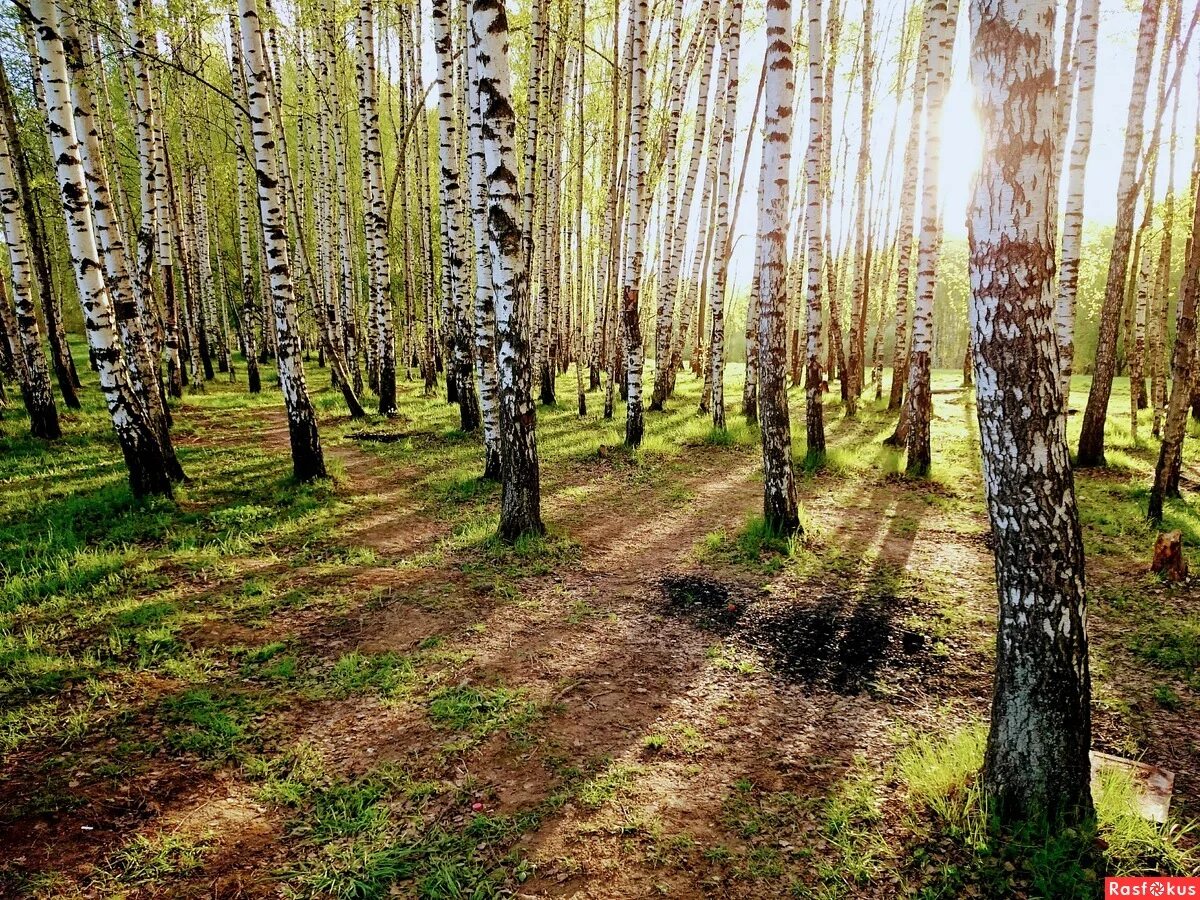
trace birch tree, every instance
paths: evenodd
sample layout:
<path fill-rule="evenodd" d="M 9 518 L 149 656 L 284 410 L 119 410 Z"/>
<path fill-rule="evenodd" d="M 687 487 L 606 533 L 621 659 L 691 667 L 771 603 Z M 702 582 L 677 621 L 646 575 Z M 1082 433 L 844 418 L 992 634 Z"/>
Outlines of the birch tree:
<path fill-rule="evenodd" d="M 135 496 L 173 493 L 167 453 L 131 381 L 123 349 L 115 326 L 112 304 L 93 227 L 90 203 L 72 109 L 69 78 L 60 30 L 59 13 L 54 0 L 31 0 L 28 10 L 35 28 L 39 67 L 39 79 L 44 93 L 54 158 L 56 179 L 63 205 L 73 272 L 83 314 L 89 346 L 112 422 L 128 468 L 131 488 Z"/>
<path fill-rule="evenodd" d="M 474 241 L 475 283 L 474 306 L 475 363 L 484 436 L 485 461 L 483 478 L 499 481 L 502 476 L 502 448 L 495 345 L 496 337 L 496 320 L 491 253 L 488 240 L 488 189 L 484 141 L 484 123 L 480 79 L 469 74 L 467 79 L 468 101 L 468 160 L 472 234 Z M 478 56 L 477 39 L 473 28 L 468 27 L 469 63 L 473 70 Z"/>
<path fill-rule="evenodd" d="M 896 240 L 897 252 L 895 295 L 895 338 L 888 409 L 894 411 L 899 409 L 903 399 L 907 373 L 909 296 L 912 280 L 911 276 L 917 184 L 920 173 L 919 157 L 922 121 L 929 70 L 929 47 L 935 33 L 936 17 L 934 0 L 926 0 L 924 5 L 920 38 L 918 42 L 912 87 L 912 109 L 902 165 L 903 179 L 901 188 L 899 229 Z"/>
<path fill-rule="evenodd" d="M 1096 50 L 1099 16 L 1099 0 L 1081 0 L 1076 55 L 1077 89 L 1075 130 L 1069 157 L 1066 204 L 1063 220 L 1056 309 L 1061 388 L 1065 399 L 1064 410 L 1069 407 L 1070 382 L 1073 370 L 1075 313 L 1081 252 L 1086 170 L 1094 124 L 1094 105 L 1096 70 Z"/>
<path fill-rule="evenodd" d="M 622 322 L 625 335 L 627 403 L 625 442 L 628 447 L 640 447 L 644 430 L 642 390 L 642 373 L 644 358 L 640 321 L 639 292 L 643 233 L 642 222 L 645 185 L 645 154 L 643 146 L 643 110 L 646 76 L 648 0 L 635 0 L 630 19 L 630 73 L 628 181 L 622 300 Z"/>
<path fill-rule="evenodd" d="M 907 471 L 911 474 L 926 474 L 930 466 L 931 370 L 931 354 L 933 346 L 933 303 L 936 284 L 936 270 L 941 240 L 939 187 L 942 113 L 949 82 L 951 59 L 957 25 L 959 0 L 935 0 L 931 13 L 937 23 L 931 44 L 930 82 L 927 89 L 926 130 L 921 224 L 918 257 L 917 286 L 913 322 L 913 342 L 909 357 L 908 396 Z"/>
<path fill-rule="evenodd" d="M 27 250 L 20 198 L 12 163 L 7 129 L 0 127 L 0 230 L 8 250 L 15 309 L 15 323 L 19 344 L 12 351 L 25 405 L 30 418 L 30 429 L 33 436 L 53 440 L 62 436 L 45 353 L 42 343 L 34 302 L 29 257 Z"/>
<path fill-rule="evenodd" d="M 287 413 L 294 476 L 300 481 L 309 481 L 326 475 L 314 408 L 309 397 L 301 353 L 297 311 L 289 257 L 285 204 L 280 187 L 271 91 L 256 0 L 239 0 L 240 29 L 258 193 L 259 218 L 270 283 L 277 338 L 276 360 Z"/>
<path fill-rule="evenodd" d="M 1161 0 L 1143 0 L 1133 80 L 1127 120 L 1122 162 L 1117 189 L 1117 216 L 1109 262 L 1104 299 L 1100 312 L 1100 328 L 1091 385 L 1082 423 L 1076 463 L 1082 467 L 1104 465 L 1104 431 L 1116 362 L 1116 345 L 1125 290 L 1138 196 L 1137 169 L 1142 150 L 1144 130 L 1143 121 L 1153 56 L 1158 30 Z"/>
<path fill-rule="evenodd" d="M 823 0 L 809 0 L 808 38 L 809 58 L 809 141 L 805 160 L 806 200 L 805 228 L 807 233 L 806 278 L 807 325 L 805 357 L 806 425 L 807 456 L 810 461 L 821 460 L 827 450 L 823 414 L 823 379 L 821 365 L 822 276 L 824 244 L 823 221 L 822 163 L 825 156 L 823 26 Z"/>
<path fill-rule="evenodd" d="M 390 288 L 390 256 L 387 235 L 387 202 L 384 195 L 383 163 L 379 124 L 373 0 L 361 0 L 357 22 L 358 55 L 355 60 L 359 94 L 360 142 L 366 176 L 364 187 L 364 227 L 369 263 L 369 308 L 374 327 L 377 390 L 380 415 L 396 414 L 396 352 Z"/>
<path fill-rule="evenodd" d="M 759 399 L 764 468 L 764 516 L 769 527 L 777 533 L 790 534 L 799 530 L 798 504 L 792 463 L 791 432 L 786 383 L 786 342 L 787 222 L 795 86 L 792 38 L 793 31 L 790 0 L 766 0 L 766 51 L 765 122 L 759 192 L 758 234 L 762 257 L 759 279 L 758 329 L 759 365 Z"/>
<path fill-rule="evenodd" d="M 985 150 L 968 216 L 970 236 L 971 322 L 984 481 L 993 538 L 999 610 L 996 675 L 983 781 L 1002 820 L 1011 823 L 1045 815 L 1051 822 L 1073 823 L 1090 818 L 1090 695 L 1082 538 L 1065 433 L 1054 322 L 1052 220 L 1057 204 L 1051 195 L 1056 99 L 1053 72 L 1055 3 L 1051 0 L 970 0 L 972 82 L 976 89 Z"/>
<path fill-rule="evenodd" d="M 443 239 L 442 262 L 445 272 L 443 284 L 450 294 L 449 305 L 453 320 L 449 325 L 452 336 L 453 359 L 449 361 L 454 367 L 461 428 L 469 433 L 479 427 L 479 407 L 474 385 L 474 376 L 471 350 L 474 336 L 465 312 L 465 299 L 468 284 L 462 250 L 462 190 L 458 157 L 458 134 L 453 89 L 453 47 L 448 0 L 434 0 L 432 7 L 434 43 L 438 67 L 438 102 L 441 217 Z"/>
<path fill-rule="evenodd" d="M 723 118 L 724 126 L 717 172 L 717 208 L 716 251 L 709 296 L 711 317 L 710 365 L 712 414 L 714 427 L 725 430 L 726 424 L 724 397 L 724 312 L 731 225 L 729 211 L 734 142 L 737 129 L 736 109 L 739 80 L 739 62 L 743 5 L 741 0 L 728 0 L 728 20 L 723 40 L 727 67 L 724 88 L 725 93 Z"/>
<path fill-rule="evenodd" d="M 528 279 L 520 221 L 520 197 L 516 170 L 515 127 L 509 58 L 509 29 L 504 0 L 471 0 L 470 15 L 474 53 L 470 68 L 483 113 L 483 139 L 488 188 L 488 239 L 492 262 L 492 282 L 495 299 L 497 362 L 499 389 L 502 466 L 502 488 L 499 535 L 510 542 L 525 534 L 544 533 L 540 507 L 540 482 L 535 425 L 536 413 L 532 398 L 532 371 L 528 340 Z"/>

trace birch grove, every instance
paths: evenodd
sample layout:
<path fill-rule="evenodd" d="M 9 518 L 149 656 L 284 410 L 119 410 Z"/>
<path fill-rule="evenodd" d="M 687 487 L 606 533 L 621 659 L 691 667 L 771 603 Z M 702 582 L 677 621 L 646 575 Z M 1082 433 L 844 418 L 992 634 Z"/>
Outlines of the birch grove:
<path fill-rule="evenodd" d="M 0 746 L 51 755 L 44 722 L 75 716 L 53 753 L 163 714 L 161 761 L 239 763 L 220 778 L 294 784 L 296 823 L 344 788 L 335 765 L 309 771 L 306 737 L 274 746 L 275 708 L 378 701 L 366 715 L 428 716 L 432 727 L 388 729 L 387 765 L 425 767 L 406 784 L 450 785 L 445 761 L 474 772 L 475 754 L 517 751 L 531 785 L 552 773 L 555 803 L 491 819 L 502 790 L 481 779 L 435 822 L 399 816 L 398 769 L 353 776 L 375 825 L 329 835 L 305 822 L 279 838 L 305 844 L 295 895 L 643 895 L 654 884 L 636 853 L 585 886 L 597 831 L 555 827 L 612 781 L 641 776 L 689 747 L 691 727 L 716 748 L 732 715 L 782 717 L 837 696 L 838 729 L 816 722 L 810 758 L 850 758 L 874 809 L 911 804 L 903 817 L 854 816 L 890 853 L 837 852 L 862 867 L 853 878 L 800 844 L 788 800 L 755 784 L 699 790 L 694 812 L 742 836 L 711 847 L 680 843 L 653 860 L 750 898 L 890 883 L 929 896 L 1054 894 L 1040 833 L 1060 836 L 1089 891 L 1111 872 L 1182 872 L 1195 849 L 1187 828 L 1158 827 L 1139 851 L 1117 852 L 1112 783 L 1092 780 L 1097 750 L 1136 746 L 1153 765 L 1186 772 L 1195 747 L 1154 748 L 1127 715 L 1092 728 L 1092 678 L 1178 738 L 1194 705 L 1187 570 L 1198 548 L 1190 503 L 1199 444 L 1200 10 L 1192 0 L 804 0 L 229 0 L 12 0 L 0 52 L 0 505 L 3 696 L 39 702 L 38 721 L 0 719 Z M 695 723 L 663 719 L 681 682 L 659 672 L 687 673 L 688 691 L 746 692 L 744 709 L 692 704 Z M 134 884 L 136 846 L 107 844 L 84 893 Z M 153 684 L 134 715 L 88 720 L 111 690 Z M 363 634 L 353 643 L 300 593 L 336 599 Z M 245 643 L 203 642 L 219 595 Z M 69 627 L 44 619 L 84 597 L 105 605 Z M 891 743 L 877 736 L 897 696 L 912 710 Z M 640 764 L 592 772 L 594 759 L 618 759 L 632 734 Z M 25 846 L 0 866 L 0 892 L 36 852 Z M 42 650 L 66 635 L 81 643 L 40 672 Z M 554 825 L 554 858 L 516 834 Z M 37 829 L 20 824 L 58 853 L 62 816 Z M 747 810 L 773 823 L 769 841 L 734 821 Z M 277 694 L 261 713 L 239 699 L 269 683 Z M 937 704 L 948 734 L 920 734 Z M 239 694 L 197 687 L 218 671 Z M 141 603 L 162 578 L 178 593 Z M 218 860 L 201 838 L 195 872 Z M 920 780 L 953 767 L 951 788 Z M 26 548 L 23 515 L 44 525 Z M 1117 561 L 1086 568 L 1085 547 Z M 1131 658 L 1157 674 L 1125 678 Z M 85 648 L 84 623 L 108 642 Z"/>

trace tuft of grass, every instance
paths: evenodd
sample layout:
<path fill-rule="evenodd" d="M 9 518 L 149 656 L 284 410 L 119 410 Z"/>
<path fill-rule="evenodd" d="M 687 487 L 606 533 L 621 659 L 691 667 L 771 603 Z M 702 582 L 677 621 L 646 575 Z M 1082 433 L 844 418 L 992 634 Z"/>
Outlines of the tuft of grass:
<path fill-rule="evenodd" d="M 455 731 L 466 732 L 477 738 L 483 738 L 501 729 L 517 732 L 530 723 L 537 713 L 536 704 L 523 700 L 520 692 L 504 687 L 479 689 L 466 684 L 438 689 L 430 695 L 428 701 L 428 714 L 435 725 Z"/>
<path fill-rule="evenodd" d="M 983 764 L 987 730 L 985 724 L 977 723 L 961 729 L 944 738 L 932 735 L 919 738 L 898 755 L 895 765 L 900 778 L 908 788 L 910 802 L 927 807 L 957 835 L 973 832 L 978 844 L 978 830 L 982 824 L 976 814 L 981 801 L 978 790 L 976 776 Z"/>
<path fill-rule="evenodd" d="M 261 711 L 257 700 L 238 695 L 218 695 L 207 689 L 197 688 L 163 700 L 160 705 L 160 717 L 169 727 L 165 736 L 167 745 L 177 752 L 194 754 L 204 759 L 218 761 L 238 758 L 248 749 L 260 741 L 252 719 Z"/>
<path fill-rule="evenodd" d="M 213 848 L 213 840 L 209 837 L 195 838 L 180 834 L 164 832 L 153 836 L 138 835 L 128 844 L 115 853 L 109 862 L 109 871 L 116 880 L 127 885 L 150 885 L 196 873 L 203 868 L 205 858 Z"/>
<path fill-rule="evenodd" d="M 390 652 L 379 654 L 362 654 L 356 650 L 340 658 L 325 677 L 323 687 L 331 696 L 342 698 L 354 695 L 371 694 L 387 698 L 405 695 L 420 681 L 416 663 L 412 657 Z"/>
<path fill-rule="evenodd" d="M 998 896 L 1032 888 L 1033 895 L 1080 899 L 1094 897 L 1100 870 L 1116 876 L 1157 873 L 1187 874 L 1200 862 L 1192 839 L 1195 823 L 1159 825 L 1141 817 L 1137 787 L 1132 772 L 1104 769 L 1091 785 L 1096 819 L 1077 828 L 1059 828 L 1037 820 L 1003 833 L 990 813 L 978 780 L 986 742 L 986 727 L 980 722 L 958 730 L 944 738 L 922 737 L 898 756 L 895 768 L 915 809 L 931 813 L 932 827 L 925 843 L 935 845 L 946 837 L 967 851 L 965 867 L 949 866 L 954 871 L 942 870 L 943 879 L 927 887 L 925 896 L 959 896 L 964 883 L 982 884 Z M 913 859 L 928 870 L 933 858 L 921 847 Z"/>
<path fill-rule="evenodd" d="M 739 565 L 758 568 L 769 574 L 780 571 L 789 559 L 793 557 L 800 545 L 796 536 L 781 534 L 771 527 L 762 516 L 755 516 L 735 535 L 731 536 L 723 530 L 718 530 L 705 535 L 700 544 L 699 553 L 702 558 L 715 558 Z"/>

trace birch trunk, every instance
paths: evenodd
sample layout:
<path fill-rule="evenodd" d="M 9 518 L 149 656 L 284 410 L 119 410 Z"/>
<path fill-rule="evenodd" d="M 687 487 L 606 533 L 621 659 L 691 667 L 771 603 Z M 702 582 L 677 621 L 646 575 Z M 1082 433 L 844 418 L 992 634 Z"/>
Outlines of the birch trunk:
<path fill-rule="evenodd" d="M 930 467 L 930 424 L 932 400 L 930 378 L 931 355 L 933 344 L 933 305 L 936 270 L 941 240 L 939 208 L 940 146 L 941 141 L 943 102 L 948 86 L 952 52 L 957 24 L 959 0 L 936 0 L 932 11 L 938 22 L 936 39 L 933 43 L 928 92 L 921 228 L 918 256 L 917 287 L 913 326 L 913 345 L 910 355 L 908 379 L 909 427 L 907 438 L 907 470 L 910 475 L 925 475 Z"/>
<path fill-rule="evenodd" d="M 823 416 L 823 384 L 821 364 L 822 277 L 824 242 L 823 217 L 822 164 L 825 154 L 824 108 L 826 104 L 824 89 L 823 28 L 823 0 L 809 0 L 808 40 L 809 56 L 809 138 L 805 166 L 806 188 L 807 272 L 806 281 L 807 323 L 806 346 L 806 456 L 810 463 L 821 460 L 827 450 Z"/>
<path fill-rule="evenodd" d="M 29 163 L 20 142 L 20 134 L 13 102 L 12 88 L 2 61 L 0 61 L 0 112 L 4 120 L 1 126 L 7 134 L 16 184 L 22 205 L 34 275 L 40 296 L 46 323 L 56 381 L 65 404 L 70 409 L 79 409 L 81 405 L 76 390 L 78 380 L 66 341 L 60 303 L 53 280 L 44 222 L 38 201 L 33 192 Z"/>
<path fill-rule="evenodd" d="M 85 328 L 103 394 L 129 471 L 131 488 L 135 496 L 173 493 L 168 460 L 158 435 L 130 381 L 124 354 L 113 321 L 112 306 L 94 233 L 86 182 L 71 108 L 70 85 L 56 5 L 52 0 L 32 0 L 29 9 L 35 25 L 40 81 L 45 97 L 55 164 L 55 173 L 63 203 L 73 272 L 83 312 Z"/>
<path fill-rule="evenodd" d="M 299 482 L 325 477 L 326 472 L 317 427 L 316 414 L 308 394 L 300 348 L 298 318 L 289 261 L 284 199 L 281 195 L 271 95 L 256 0 L 239 0 L 240 29 L 258 188 L 259 215 L 270 280 L 277 337 L 277 364 L 287 412 L 294 474 Z"/>
<path fill-rule="evenodd" d="M 479 427 L 480 415 L 474 384 L 472 353 L 473 334 L 465 308 L 468 281 L 462 252 L 463 238 L 461 231 L 463 219 L 462 190 L 459 174 L 457 126 L 453 90 L 453 47 L 449 0 L 433 0 L 432 11 L 434 42 L 438 67 L 438 101 L 440 184 L 442 233 L 442 264 L 447 273 L 442 282 L 449 292 L 449 308 L 454 321 L 448 325 L 451 331 L 454 372 L 462 431 L 471 432 Z"/>
<path fill-rule="evenodd" d="M 26 244 L 21 209 L 21 200 L 11 159 L 7 129 L 0 127 L 0 230 L 8 249 L 15 310 L 15 325 L 19 341 L 12 351 L 25 405 L 30 418 L 31 433 L 35 437 L 52 440 L 62 436 L 45 353 L 41 343 L 40 332 L 34 304 L 29 257 Z M 8 299 L 2 299 L 7 309 Z"/>
<path fill-rule="evenodd" d="M 1144 130 L 1143 121 L 1153 54 L 1158 30 L 1160 0 L 1143 0 L 1133 84 L 1128 113 L 1123 156 L 1117 191 L 1117 212 L 1104 299 L 1100 313 L 1100 329 L 1091 386 L 1082 424 L 1076 464 L 1083 467 L 1104 465 L 1104 430 L 1116 364 L 1116 346 L 1133 233 L 1138 194 L 1136 179 L 1138 161 L 1141 155 Z"/>
<path fill-rule="evenodd" d="M 1073 824 L 1090 818 L 1090 694 L 1082 538 L 1065 433 L 1054 322 L 1052 221 L 1057 205 L 1051 194 L 1056 103 L 1053 72 L 1055 3 L 1050 0 L 971 0 L 972 51 L 971 65 L 986 150 L 968 217 L 970 233 L 971 318 L 985 489 L 995 547 L 999 616 L 991 724 L 984 768 L 984 784 L 1002 821 L 1010 824 L 1041 816 L 1053 823 Z"/>
<path fill-rule="evenodd" d="M 716 244 L 716 256 L 709 299 L 711 311 L 711 328 L 710 353 L 712 414 L 714 427 L 724 430 L 726 426 L 724 398 L 724 324 L 725 296 L 731 228 L 729 209 L 733 149 L 737 125 L 736 109 L 739 80 L 739 61 L 741 36 L 742 0 L 730 0 L 727 26 L 725 35 L 727 64 L 724 109 L 724 127 L 718 171 L 717 199 L 718 209 Z"/>
<path fill-rule="evenodd" d="M 921 125 L 927 87 L 930 53 L 929 47 L 935 33 L 935 0 L 926 0 L 924 6 L 921 33 L 917 51 L 912 90 L 913 104 L 903 160 L 903 180 L 901 189 L 899 230 L 897 237 L 897 270 L 895 290 L 895 342 L 892 365 L 892 378 L 888 407 L 889 411 L 900 410 L 907 376 L 909 298 L 910 293 L 917 183 L 920 172 L 919 156 L 921 137 Z"/>
<path fill-rule="evenodd" d="M 768 527 L 779 534 L 792 534 L 800 530 L 797 495 L 792 465 L 791 431 L 786 387 L 786 306 L 788 207 L 795 85 L 792 38 L 793 31 L 790 0 L 766 0 L 766 53 L 765 120 L 759 194 L 758 234 L 762 257 L 759 278 L 758 343 L 762 441 L 764 472 L 764 514 Z"/>
<path fill-rule="evenodd" d="M 251 212 L 249 198 L 250 160 L 241 113 L 235 109 L 233 127 L 236 158 L 238 235 L 242 305 L 242 338 L 247 371 L 248 390 L 252 394 L 261 393 L 261 377 L 259 369 L 257 340 L 259 303 L 255 290 L 254 267 L 251 249 Z M 231 77 L 235 100 L 245 108 L 247 99 L 237 15 L 231 11 L 229 18 L 231 41 Z"/>
<path fill-rule="evenodd" d="M 630 123 L 628 201 L 626 224 L 622 305 L 622 323 L 624 331 L 626 356 L 627 407 L 625 444 L 632 449 L 640 446 L 644 431 L 642 385 L 644 354 L 640 325 L 639 295 L 643 229 L 642 224 L 645 183 L 645 154 L 643 144 L 643 116 L 646 88 L 646 41 L 649 0 L 636 0 L 630 20 L 631 68 L 629 115 Z"/>
<path fill-rule="evenodd" d="M 858 402 L 863 389 L 865 358 L 865 340 L 868 300 L 870 287 L 866 221 L 867 217 L 868 181 L 870 174 L 872 85 L 874 61 L 872 53 L 873 0 L 863 0 L 861 61 L 862 73 L 861 89 L 860 138 L 856 177 L 857 207 L 855 228 L 854 275 L 851 302 L 850 348 L 848 364 L 846 416 L 852 417 L 857 414 Z"/>
<path fill-rule="evenodd" d="M 366 178 L 364 197 L 364 227 L 369 264 L 369 308 L 374 325 L 379 407 L 380 415 L 396 415 L 396 352 L 390 288 L 390 262 L 384 189 L 382 152 L 379 128 L 377 77 L 375 48 L 373 0 L 362 0 L 357 21 L 358 54 L 356 64 L 359 92 L 360 139 Z"/>
<path fill-rule="evenodd" d="M 499 531 L 502 539 L 512 541 L 524 534 L 544 533 L 540 510 L 540 486 L 528 335 L 528 275 L 522 242 L 515 148 L 515 116 L 511 102 L 511 79 L 508 55 L 509 32 L 504 0 L 472 0 L 470 11 L 475 54 L 471 71 L 483 112 L 483 136 L 488 188 L 488 231 L 496 312 L 496 333 L 503 479 Z"/>
<path fill-rule="evenodd" d="M 1096 71 L 1096 48 L 1099 17 L 1099 0 L 1081 0 L 1076 56 L 1078 89 L 1075 130 L 1069 161 L 1066 206 L 1063 220 L 1056 315 L 1060 368 L 1060 383 L 1064 398 L 1063 410 L 1068 410 L 1074 351 L 1074 324 L 1081 250 L 1086 166 L 1089 155 L 1094 122 L 1094 102 Z"/>
<path fill-rule="evenodd" d="M 1163 428 L 1163 439 L 1157 462 L 1148 505 L 1148 518 L 1154 522 L 1162 522 L 1164 497 L 1178 497 L 1182 450 L 1196 378 L 1196 314 L 1200 291 L 1200 202 L 1196 198 L 1200 183 L 1200 123 L 1198 123 L 1196 138 L 1196 154 L 1193 161 L 1192 178 L 1193 213 L 1191 225 L 1191 236 L 1186 249 L 1180 291 L 1175 344 L 1173 380 Z"/>
<path fill-rule="evenodd" d="M 468 145 L 468 160 L 475 270 L 474 316 L 475 360 L 485 447 L 484 479 L 499 481 L 502 476 L 502 447 L 496 361 L 496 316 L 491 255 L 488 239 L 488 191 L 484 139 L 485 126 L 479 78 L 468 77 L 469 106 Z M 475 68 L 479 50 L 473 29 L 468 29 L 470 68 Z"/>

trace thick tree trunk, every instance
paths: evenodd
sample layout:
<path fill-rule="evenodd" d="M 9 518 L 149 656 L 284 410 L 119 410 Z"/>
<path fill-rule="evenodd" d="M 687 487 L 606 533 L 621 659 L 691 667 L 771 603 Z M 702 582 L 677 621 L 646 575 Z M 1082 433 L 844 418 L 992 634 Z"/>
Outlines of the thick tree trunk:
<path fill-rule="evenodd" d="M 1000 605 L 992 715 L 983 781 L 1003 822 L 1010 823 L 1036 818 L 1073 824 L 1090 816 L 1090 696 L 1082 539 L 1065 434 L 1054 321 L 1052 220 L 1056 199 L 1050 196 L 1055 100 L 1053 69 L 1055 3 L 1050 0 L 971 0 L 972 78 L 977 92 L 985 151 L 968 220 L 970 230 L 971 326 L 975 344 L 977 403 L 987 501 L 995 545 L 997 587 Z"/>

